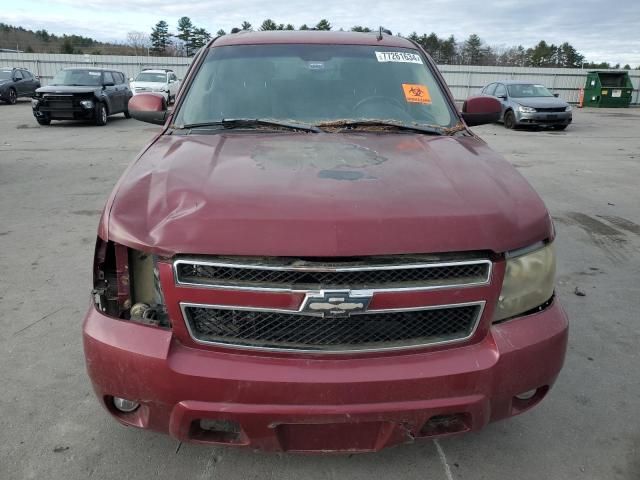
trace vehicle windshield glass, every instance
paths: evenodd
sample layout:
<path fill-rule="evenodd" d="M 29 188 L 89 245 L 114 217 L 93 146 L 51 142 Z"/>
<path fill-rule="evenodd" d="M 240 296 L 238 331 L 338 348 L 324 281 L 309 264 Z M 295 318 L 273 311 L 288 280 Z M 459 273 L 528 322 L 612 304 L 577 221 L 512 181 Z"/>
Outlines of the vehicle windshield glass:
<path fill-rule="evenodd" d="M 264 119 L 315 124 L 326 122 L 373 120 L 411 125 L 429 125 L 448 128 L 458 121 L 437 81 L 417 49 L 377 46 L 288 44 L 283 45 L 241 45 L 212 48 L 207 54 L 174 120 L 177 126 L 220 121 L 224 119 Z"/>
<path fill-rule="evenodd" d="M 50 84 L 53 85 L 69 85 L 92 86 L 97 86 L 102 85 L 102 72 L 98 70 L 71 69 L 69 70 L 61 70 L 54 76 Z"/>
<path fill-rule="evenodd" d="M 12 72 L 11 70 L 5 71 L 0 70 L 0 80 L 11 80 L 12 78 Z"/>
<path fill-rule="evenodd" d="M 155 82 L 166 83 L 166 73 L 164 73 L 140 72 L 135 79 L 136 82 Z"/>
<path fill-rule="evenodd" d="M 552 97 L 553 95 L 547 88 L 541 85 L 527 84 L 511 84 L 513 85 L 508 85 L 509 95 L 514 98 L 535 97 Z"/>

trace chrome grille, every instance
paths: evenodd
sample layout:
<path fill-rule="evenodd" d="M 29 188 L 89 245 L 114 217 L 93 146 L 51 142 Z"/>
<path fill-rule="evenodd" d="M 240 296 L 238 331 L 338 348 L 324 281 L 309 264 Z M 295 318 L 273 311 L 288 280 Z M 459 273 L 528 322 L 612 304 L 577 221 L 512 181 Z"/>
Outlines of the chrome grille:
<path fill-rule="evenodd" d="M 334 259 L 327 261 L 313 261 L 301 259 L 266 259 L 259 263 L 250 263 L 250 260 L 219 260 L 179 259 L 174 262 L 176 280 L 178 284 L 257 289 L 296 290 L 315 290 L 336 288 L 347 289 L 419 289 L 482 284 L 487 283 L 490 277 L 491 261 L 482 259 L 474 259 L 458 261 L 435 261 L 431 258 L 416 256 L 376 257 L 339 262 Z"/>
<path fill-rule="evenodd" d="M 339 353 L 354 351 L 401 349 L 430 344 L 447 343 L 464 340 L 473 335 L 483 309 L 484 301 L 470 304 L 449 305 L 411 310 L 373 311 L 341 318 L 329 318 L 313 315 L 306 315 L 293 311 L 278 311 L 231 307 L 182 304 L 182 311 L 192 337 L 198 342 L 255 349 Z"/>

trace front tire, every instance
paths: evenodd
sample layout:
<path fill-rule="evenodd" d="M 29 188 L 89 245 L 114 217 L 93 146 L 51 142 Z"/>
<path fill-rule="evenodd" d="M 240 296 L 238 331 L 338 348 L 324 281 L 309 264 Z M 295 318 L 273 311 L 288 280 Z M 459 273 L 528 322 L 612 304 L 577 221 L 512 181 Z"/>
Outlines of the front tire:
<path fill-rule="evenodd" d="M 95 124 L 98 126 L 105 126 L 107 123 L 107 111 L 106 107 L 103 103 L 99 102 L 96 106 L 95 113 Z"/>
<path fill-rule="evenodd" d="M 514 112 L 510 110 L 505 113 L 504 118 L 504 124 L 505 128 L 510 129 L 515 129 L 516 127 L 516 122 Z"/>
<path fill-rule="evenodd" d="M 39 125 L 46 126 L 50 125 L 51 121 L 52 120 L 48 117 L 36 117 L 37 122 Z"/>
<path fill-rule="evenodd" d="M 130 119 L 131 117 L 131 115 L 128 109 L 123 112 L 126 119 Z"/>
<path fill-rule="evenodd" d="M 17 93 L 15 89 L 11 88 L 10 87 L 8 94 L 8 98 L 6 101 L 7 104 L 11 105 L 15 105 L 17 102 Z"/>

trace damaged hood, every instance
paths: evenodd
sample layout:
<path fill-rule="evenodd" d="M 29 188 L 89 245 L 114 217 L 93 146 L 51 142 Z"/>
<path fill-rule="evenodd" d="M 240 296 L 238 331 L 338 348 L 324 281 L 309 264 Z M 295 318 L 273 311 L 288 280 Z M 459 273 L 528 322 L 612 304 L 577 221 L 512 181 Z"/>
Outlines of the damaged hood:
<path fill-rule="evenodd" d="M 124 174 L 113 193 L 103 218 L 103 233 L 116 242 L 161 255 L 182 253 L 201 254 L 279 256 L 346 256 L 491 250 L 497 252 L 520 248 L 552 236 L 551 222 L 543 202 L 519 173 L 477 138 L 383 133 L 326 134 L 239 132 L 160 136 Z"/>

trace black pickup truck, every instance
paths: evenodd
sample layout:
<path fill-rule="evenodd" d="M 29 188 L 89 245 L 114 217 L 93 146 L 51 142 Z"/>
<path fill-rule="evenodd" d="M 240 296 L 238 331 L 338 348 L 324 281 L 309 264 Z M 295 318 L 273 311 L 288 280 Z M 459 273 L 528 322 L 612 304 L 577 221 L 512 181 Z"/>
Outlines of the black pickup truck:
<path fill-rule="evenodd" d="M 92 68 L 68 68 L 58 72 L 49 85 L 37 89 L 32 102 L 33 113 L 39 125 L 49 125 L 52 120 L 89 120 L 100 126 L 106 125 L 108 116 L 123 112 L 126 118 L 130 118 L 128 110 L 128 103 L 132 93 L 122 72 L 104 69 Z"/>

